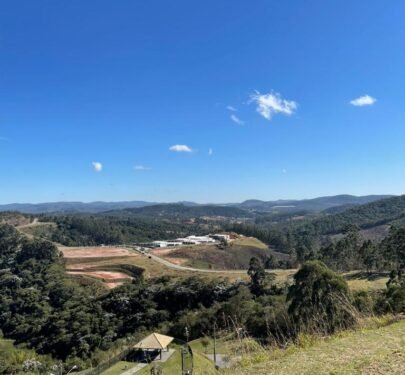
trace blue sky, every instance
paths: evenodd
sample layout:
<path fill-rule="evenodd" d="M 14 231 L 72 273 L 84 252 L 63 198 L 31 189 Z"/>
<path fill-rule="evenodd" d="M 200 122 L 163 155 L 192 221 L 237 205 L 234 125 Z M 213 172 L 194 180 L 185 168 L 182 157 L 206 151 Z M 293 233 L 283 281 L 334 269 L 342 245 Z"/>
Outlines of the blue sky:
<path fill-rule="evenodd" d="M 0 203 L 18 202 L 120 200 L 227 202 L 249 199 L 303 198 L 344 193 L 358 194 L 405 193 L 405 25 L 405 1 L 320 0 L 296 1 L 255 0 L 182 0 L 60 1 L 4 0 L 0 10 Z"/>

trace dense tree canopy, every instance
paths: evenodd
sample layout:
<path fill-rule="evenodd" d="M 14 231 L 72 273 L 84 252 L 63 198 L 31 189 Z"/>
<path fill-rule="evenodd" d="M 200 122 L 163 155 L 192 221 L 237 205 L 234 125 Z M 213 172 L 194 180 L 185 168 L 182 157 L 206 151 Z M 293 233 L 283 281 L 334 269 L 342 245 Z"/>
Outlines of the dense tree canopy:
<path fill-rule="evenodd" d="M 343 278 L 326 267 L 326 265 L 319 261 L 309 261 L 303 265 L 301 269 L 294 275 L 294 283 L 289 289 L 287 298 L 290 303 L 288 310 L 292 317 L 299 327 L 305 330 L 313 330 L 315 331 L 324 330 L 327 334 L 339 328 L 345 328 L 351 326 L 354 322 L 353 308 L 351 304 L 351 296 L 347 284 Z"/>

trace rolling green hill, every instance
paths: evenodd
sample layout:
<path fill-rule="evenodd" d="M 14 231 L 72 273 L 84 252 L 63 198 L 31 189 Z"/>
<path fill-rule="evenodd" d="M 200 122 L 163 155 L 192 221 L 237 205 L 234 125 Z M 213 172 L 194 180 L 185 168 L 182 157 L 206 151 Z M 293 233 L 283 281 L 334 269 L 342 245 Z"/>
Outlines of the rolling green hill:
<path fill-rule="evenodd" d="M 250 260 L 253 257 L 259 258 L 264 265 L 269 257 L 273 257 L 275 265 L 280 260 L 287 260 L 288 256 L 284 254 L 274 252 L 259 240 L 252 238 L 242 238 L 237 240 L 226 246 L 207 245 L 187 246 L 171 250 L 162 250 L 165 252 L 164 257 L 168 260 L 181 265 L 195 268 L 208 269 L 241 270 L 248 269 Z M 159 253 L 158 248 L 155 252 Z"/>
<path fill-rule="evenodd" d="M 371 228 L 382 225 L 393 224 L 405 224 L 405 195 L 396 197 L 393 197 L 376 201 L 371 203 L 350 208 L 340 213 L 325 216 L 313 220 L 310 224 L 319 234 L 333 234 L 341 232 L 348 225 L 356 225 L 363 229 Z"/>
<path fill-rule="evenodd" d="M 335 196 L 318 197 L 313 199 L 291 200 L 261 201 L 262 200 L 248 200 L 239 204 L 235 204 L 236 207 L 252 210 L 269 212 L 273 211 L 282 212 L 293 212 L 300 211 L 319 212 L 336 207 L 348 205 L 360 205 L 390 197 L 390 195 L 374 195 L 364 196 L 342 195 L 337 195 Z"/>

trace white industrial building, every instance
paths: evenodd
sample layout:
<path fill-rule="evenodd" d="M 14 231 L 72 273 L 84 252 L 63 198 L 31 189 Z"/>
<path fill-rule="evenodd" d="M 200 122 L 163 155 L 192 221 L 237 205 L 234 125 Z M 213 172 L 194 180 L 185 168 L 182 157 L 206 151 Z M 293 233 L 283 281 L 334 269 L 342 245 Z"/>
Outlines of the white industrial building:
<path fill-rule="evenodd" d="M 209 236 L 188 236 L 186 239 L 190 241 L 194 241 L 201 244 L 214 243 L 216 242 L 215 239 L 214 239 Z"/>
<path fill-rule="evenodd" d="M 218 241 L 224 241 L 228 242 L 230 239 L 230 235 L 226 234 L 213 234 L 215 235 L 199 236 L 192 235 L 185 238 L 178 238 L 174 240 L 160 241 L 153 241 L 151 245 L 154 247 L 172 247 L 186 245 L 212 244 L 214 244 Z"/>
<path fill-rule="evenodd" d="M 160 241 L 153 241 L 152 244 L 153 247 L 172 247 L 184 245 L 188 245 L 209 244 L 214 244 L 216 243 L 215 239 L 212 238 L 208 236 L 189 236 L 185 238 L 179 238 L 174 240 Z"/>
<path fill-rule="evenodd" d="M 229 234 L 214 234 L 209 236 L 213 238 L 214 239 L 219 240 L 223 240 L 227 242 L 230 241 L 231 238 Z"/>

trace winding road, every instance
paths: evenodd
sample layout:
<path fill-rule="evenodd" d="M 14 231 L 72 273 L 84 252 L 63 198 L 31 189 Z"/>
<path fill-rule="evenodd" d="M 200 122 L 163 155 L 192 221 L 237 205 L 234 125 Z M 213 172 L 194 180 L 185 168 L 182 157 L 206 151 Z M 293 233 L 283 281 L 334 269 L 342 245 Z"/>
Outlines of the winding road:
<path fill-rule="evenodd" d="M 226 273 L 224 274 L 229 273 L 236 274 L 234 273 L 246 274 L 248 270 L 221 270 L 201 269 L 195 268 L 182 266 L 172 263 L 166 260 L 165 259 L 149 253 L 150 254 L 145 254 L 144 256 L 148 257 L 153 260 L 164 265 L 169 268 L 181 271 L 197 272 L 200 273 L 202 272 L 207 273 L 219 273 L 217 274 Z"/>
<path fill-rule="evenodd" d="M 128 250 L 137 252 L 140 255 L 148 258 L 163 265 L 168 268 L 180 271 L 192 272 L 197 273 L 224 274 L 224 275 L 228 274 L 239 274 L 243 275 L 247 273 L 247 269 L 245 270 L 226 270 L 202 269 L 190 267 L 183 266 L 172 263 L 163 258 L 157 256 L 150 253 L 144 253 L 136 249 L 132 246 L 123 244 L 125 245 L 118 245 L 115 247 L 120 247 L 128 249 Z M 28 224 L 24 224 L 16 227 L 18 230 L 30 227 L 38 226 L 52 223 L 39 222 L 38 218 L 34 218 L 32 222 Z M 53 243 L 61 250 L 62 245 L 43 238 L 37 237 L 39 239 Z M 20 231 L 25 235 L 30 238 L 36 238 L 33 235 Z M 281 270 L 265 270 L 270 273 L 275 273 Z M 292 273 L 296 271 L 291 269 Z M 282 270 L 284 272 L 287 270 Z"/>

